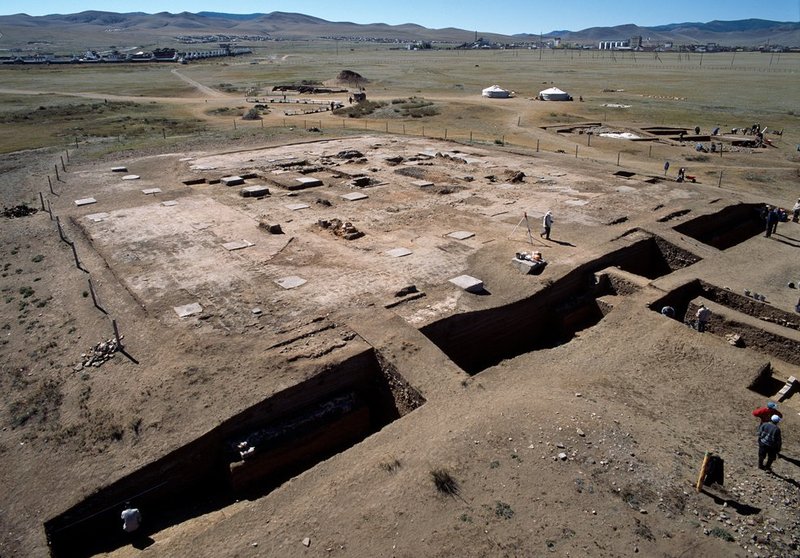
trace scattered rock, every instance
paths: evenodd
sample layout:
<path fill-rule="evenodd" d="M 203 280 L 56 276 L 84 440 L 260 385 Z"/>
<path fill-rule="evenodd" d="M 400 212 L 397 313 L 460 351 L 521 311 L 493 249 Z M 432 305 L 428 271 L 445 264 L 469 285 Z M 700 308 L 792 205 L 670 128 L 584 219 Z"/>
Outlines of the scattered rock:
<path fill-rule="evenodd" d="M 557 456 L 559 460 L 561 460 L 563 461 L 567 459 L 567 454 L 564 452 L 560 452 Z"/>
<path fill-rule="evenodd" d="M 307 547 L 309 547 L 311 542 L 311 540 L 309 537 L 305 537 L 302 541 L 302 544 Z"/>

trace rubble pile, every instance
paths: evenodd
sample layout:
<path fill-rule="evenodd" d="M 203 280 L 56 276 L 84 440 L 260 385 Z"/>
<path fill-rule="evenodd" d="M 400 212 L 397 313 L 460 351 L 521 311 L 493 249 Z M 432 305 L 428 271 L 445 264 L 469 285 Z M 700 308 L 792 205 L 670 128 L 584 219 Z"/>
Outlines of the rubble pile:
<path fill-rule="evenodd" d="M 114 358 L 115 354 L 121 347 L 114 338 L 112 338 L 94 345 L 90 351 L 81 354 L 81 362 L 75 366 L 75 370 L 78 371 L 90 367 L 99 367 L 110 359 Z"/>
<path fill-rule="evenodd" d="M 28 206 L 24 204 L 21 204 L 16 206 L 3 208 L 3 216 L 7 218 L 15 218 L 28 216 L 37 213 L 38 209 L 33 207 Z"/>
<path fill-rule="evenodd" d="M 346 240 L 353 240 L 364 236 L 364 232 L 360 231 L 350 222 L 344 222 L 337 218 L 329 220 L 319 220 L 318 224 L 321 228 L 329 230 L 335 235 L 343 238 Z"/>

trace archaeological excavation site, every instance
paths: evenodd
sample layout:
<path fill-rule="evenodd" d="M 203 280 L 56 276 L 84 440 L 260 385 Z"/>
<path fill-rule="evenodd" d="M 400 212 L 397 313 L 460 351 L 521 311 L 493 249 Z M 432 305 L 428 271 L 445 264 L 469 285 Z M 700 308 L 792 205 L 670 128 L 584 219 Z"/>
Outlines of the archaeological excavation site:
<path fill-rule="evenodd" d="M 771 239 L 764 236 L 764 198 L 713 183 L 676 182 L 657 170 L 487 145 L 467 145 L 430 138 L 364 134 L 294 143 L 82 158 L 79 151 L 56 165 L 59 177 L 35 191 L 37 212 L 14 219 L 6 250 L 43 254 L 32 289 L 64 302 L 44 307 L 39 319 L 62 336 L 36 358 L 59 371 L 57 402 L 37 367 L 19 368 L 18 384 L 36 388 L 16 426 L 39 423 L 58 412 L 60 427 L 19 441 L 19 454 L 2 445 L 8 480 L 16 469 L 40 503 L 34 515 L 13 507 L 2 511 L 36 525 L 21 542 L 43 556 L 535 556 L 539 555 L 756 556 L 744 548 L 771 538 L 766 556 L 790 556 L 797 548 L 798 408 L 794 379 L 800 366 L 800 315 L 796 313 L 800 224 L 783 222 Z M 756 464 L 754 408 L 775 400 L 784 414 L 784 458 L 774 474 L 788 480 L 768 490 Z M 726 483 L 695 490 L 705 453 L 725 459 Z M 135 538 L 121 529 L 120 512 L 131 505 L 141 512 L 142 526 Z M 703 333 L 694 324 L 701 304 L 712 311 Z M 548 210 L 554 220 L 548 237 L 542 227 Z"/>

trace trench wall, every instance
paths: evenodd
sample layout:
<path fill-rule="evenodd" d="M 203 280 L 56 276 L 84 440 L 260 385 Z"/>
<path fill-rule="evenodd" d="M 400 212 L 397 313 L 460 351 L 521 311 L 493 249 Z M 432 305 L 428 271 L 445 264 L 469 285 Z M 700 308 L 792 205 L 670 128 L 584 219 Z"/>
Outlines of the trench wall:
<path fill-rule="evenodd" d="M 334 365 L 327 366 L 307 380 L 270 397 L 230 418 L 200 437 L 96 492 L 61 514 L 47 521 L 44 526 L 52 557 L 88 556 L 111 550 L 130 542 L 121 529 L 120 512 L 128 500 L 142 511 L 147 532 L 154 532 L 233 502 L 238 495 L 231 488 L 229 440 L 237 436 L 283 418 L 343 392 L 353 392 L 368 405 L 367 431 L 361 433 L 352 445 L 424 402 L 423 398 L 405 383 L 396 371 L 389 371 L 390 380 L 386 381 L 374 350 L 370 349 Z M 308 466 L 330 455 L 302 455 L 296 452 L 296 464 Z M 289 477 L 265 479 L 265 487 L 270 488 Z M 395 389 L 398 385 L 404 388 L 398 395 Z"/>
<path fill-rule="evenodd" d="M 761 216 L 765 204 L 740 204 L 729 206 L 716 213 L 697 217 L 674 227 L 675 231 L 693 238 L 705 244 L 724 250 L 736 245 L 765 231 L 765 223 Z"/>
<path fill-rule="evenodd" d="M 628 272 L 650 278 L 655 278 L 695 262 L 701 259 L 657 237 L 649 237 L 614 251 L 578 267 L 533 296 L 501 307 L 454 315 L 423 327 L 421 331 L 438 346 L 459 366 L 470 374 L 475 374 L 502 361 L 536 349 L 552 347 L 567 341 L 575 331 L 593 325 L 602 319 L 605 310 L 594 299 L 603 293 L 596 292 L 593 273 L 611 266 L 617 266 Z"/>

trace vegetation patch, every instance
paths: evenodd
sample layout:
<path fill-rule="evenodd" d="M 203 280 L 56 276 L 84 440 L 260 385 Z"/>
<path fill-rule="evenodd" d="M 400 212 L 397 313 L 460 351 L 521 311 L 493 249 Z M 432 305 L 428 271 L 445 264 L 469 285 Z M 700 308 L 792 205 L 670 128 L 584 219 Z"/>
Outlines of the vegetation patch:
<path fill-rule="evenodd" d="M 39 383 L 33 391 L 26 396 L 13 402 L 10 407 L 11 424 L 14 428 L 23 426 L 30 422 L 44 423 L 50 418 L 57 417 L 63 396 L 59 384 L 53 380 L 47 380 Z"/>
<path fill-rule="evenodd" d="M 382 102 L 368 101 L 365 101 L 334 110 L 333 114 L 340 117 L 359 118 L 365 117 L 373 114 L 377 110 L 386 106 L 386 103 Z"/>
<path fill-rule="evenodd" d="M 440 493 L 451 496 L 457 496 L 460 492 L 460 486 L 457 480 L 445 469 L 436 469 L 429 472 L 436 488 Z"/>

